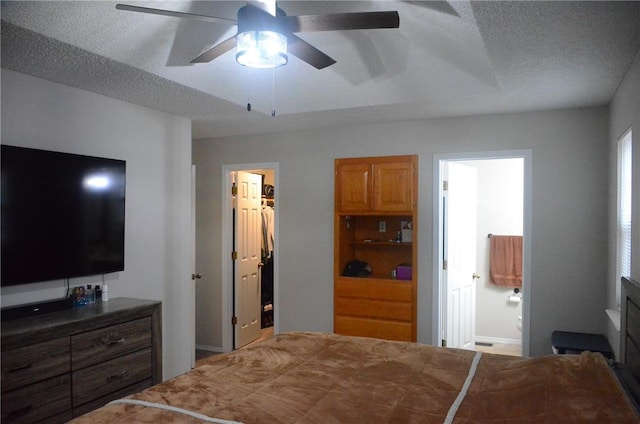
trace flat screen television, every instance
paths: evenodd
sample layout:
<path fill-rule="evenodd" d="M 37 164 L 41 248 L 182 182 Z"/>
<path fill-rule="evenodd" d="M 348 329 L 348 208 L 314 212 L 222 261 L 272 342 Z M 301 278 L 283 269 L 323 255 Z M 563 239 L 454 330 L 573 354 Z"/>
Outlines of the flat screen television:
<path fill-rule="evenodd" d="M 124 270 L 125 192 L 126 161 L 3 145 L 1 145 L 1 198 L 1 277 L 0 284 L 3 286 L 102 274 Z"/>

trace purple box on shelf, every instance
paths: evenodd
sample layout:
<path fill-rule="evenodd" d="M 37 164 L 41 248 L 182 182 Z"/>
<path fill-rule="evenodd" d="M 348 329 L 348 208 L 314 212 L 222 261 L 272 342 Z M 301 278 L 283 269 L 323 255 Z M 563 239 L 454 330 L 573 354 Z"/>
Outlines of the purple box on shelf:
<path fill-rule="evenodd" d="M 407 265 L 400 265 L 396 267 L 396 278 L 399 280 L 411 280 L 412 278 L 412 267 Z"/>

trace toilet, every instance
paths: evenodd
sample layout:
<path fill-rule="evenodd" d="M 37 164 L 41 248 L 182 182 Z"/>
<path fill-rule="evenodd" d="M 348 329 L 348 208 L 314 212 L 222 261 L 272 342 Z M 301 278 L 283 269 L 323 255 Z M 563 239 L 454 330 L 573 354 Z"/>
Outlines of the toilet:
<path fill-rule="evenodd" d="M 522 330 L 522 307 L 523 295 L 519 288 L 515 288 L 512 294 L 507 296 L 507 302 L 518 304 L 518 311 L 521 315 L 517 316 L 516 323 L 516 327 L 520 333 Z"/>

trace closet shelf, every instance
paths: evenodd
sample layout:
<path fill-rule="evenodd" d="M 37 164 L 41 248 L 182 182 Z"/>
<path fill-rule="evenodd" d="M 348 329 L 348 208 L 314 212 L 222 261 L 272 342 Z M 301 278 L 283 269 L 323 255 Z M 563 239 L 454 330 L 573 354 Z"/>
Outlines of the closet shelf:
<path fill-rule="evenodd" d="M 372 274 L 370 275 L 361 277 L 355 276 L 346 276 L 342 275 L 339 277 L 341 282 L 343 283 L 351 281 L 361 282 L 378 282 L 396 284 L 403 284 L 412 283 L 412 280 L 404 280 L 392 278 L 391 279 L 388 275 Z"/>
<path fill-rule="evenodd" d="M 411 247 L 413 242 L 399 242 L 393 241 L 371 240 L 355 240 L 350 242 L 351 245 L 360 246 L 370 245 L 371 246 L 396 246 Z"/>

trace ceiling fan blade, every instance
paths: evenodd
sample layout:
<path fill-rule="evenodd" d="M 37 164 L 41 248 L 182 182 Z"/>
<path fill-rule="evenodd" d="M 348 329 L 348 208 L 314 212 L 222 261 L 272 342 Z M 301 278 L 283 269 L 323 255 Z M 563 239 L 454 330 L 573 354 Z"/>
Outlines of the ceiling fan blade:
<path fill-rule="evenodd" d="M 277 12 L 276 4 L 276 0 L 250 0 L 246 3 L 266 12 L 275 17 Z"/>
<path fill-rule="evenodd" d="M 336 61 L 327 55 L 300 38 L 292 34 L 287 34 L 287 49 L 290 54 L 292 54 L 305 62 L 313 66 L 317 69 L 322 69 L 336 63 Z"/>
<path fill-rule="evenodd" d="M 236 47 L 236 34 L 218 44 L 208 50 L 204 52 L 199 56 L 192 60 L 191 63 L 205 63 L 209 62 L 231 50 Z"/>
<path fill-rule="evenodd" d="M 208 22 L 229 24 L 232 25 L 236 25 L 238 21 L 231 19 L 223 18 L 205 15 L 159 9 L 135 6 L 123 4 L 117 4 L 115 9 L 158 15 L 183 18 L 186 18 Z"/>
<path fill-rule="evenodd" d="M 452 6 L 448 1 L 418 1 L 402 0 L 406 3 L 419 7 L 436 11 L 442 13 L 457 17 L 461 17 L 458 13 Z"/>
<path fill-rule="evenodd" d="M 321 15 L 286 16 L 281 18 L 286 31 L 293 33 L 321 31 L 348 30 L 391 28 L 399 28 L 399 16 L 397 11 L 380 11 L 378 12 L 366 12 L 344 13 Z"/>

